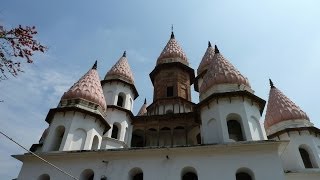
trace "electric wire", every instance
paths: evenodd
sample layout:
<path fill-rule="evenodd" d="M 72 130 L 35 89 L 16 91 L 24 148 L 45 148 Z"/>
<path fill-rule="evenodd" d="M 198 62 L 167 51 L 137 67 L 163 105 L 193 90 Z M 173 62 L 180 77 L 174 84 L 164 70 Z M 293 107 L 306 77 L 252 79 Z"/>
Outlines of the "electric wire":
<path fill-rule="evenodd" d="M 44 162 L 48 164 L 64 174 L 75 180 L 79 180 L 79 179 L 73 176 L 69 173 L 61 169 L 55 165 L 51 163 L 43 158 L 39 156 L 33 152 L 27 149 L 23 146 L 11 138 L 0 130 L 0 134 L 1 134 L 11 141 L 13 142 L 22 148 L 26 151 L 30 153 Z"/>

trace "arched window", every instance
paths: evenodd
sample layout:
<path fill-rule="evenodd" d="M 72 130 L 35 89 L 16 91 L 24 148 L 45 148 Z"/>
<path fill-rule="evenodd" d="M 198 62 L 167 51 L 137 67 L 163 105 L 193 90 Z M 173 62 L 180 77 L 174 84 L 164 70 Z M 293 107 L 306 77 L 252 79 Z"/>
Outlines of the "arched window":
<path fill-rule="evenodd" d="M 47 174 L 41 174 L 43 175 L 39 176 L 37 180 L 50 180 L 50 176 Z"/>
<path fill-rule="evenodd" d="M 302 147 L 299 147 L 299 151 L 304 165 L 306 169 L 307 168 L 314 168 L 311 161 L 310 156 L 307 150 Z"/>
<path fill-rule="evenodd" d="M 125 94 L 121 93 L 118 94 L 117 106 L 124 107 L 125 98 Z"/>
<path fill-rule="evenodd" d="M 117 123 L 114 123 L 113 126 L 111 137 L 111 138 L 118 139 L 120 138 L 121 125 Z"/>
<path fill-rule="evenodd" d="M 97 135 L 95 135 L 93 139 L 92 145 L 91 149 L 93 150 L 97 150 L 99 147 L 99 139 Z"/>
<path fill-rule="evenodd" d="M 155 128 L 151 128 L 147 130 L 146 135 L 146 146 L 157 146 L 158 144 L 158 134 L 156 129 Z"/>
<path fill-rule="evenodd" d="M 236 174 L 236 180 L 252 180 L 252 177 L 247 173 L 243 172 L 239 172 L 237 173 Z"/>
<path fill-rule="evenodd" d="M 143 131 L 139 129 L 135 130 L 134 130 L 132 134 L 131 145 L 131 147 L 143 147 L 144 145 L 144 131 Z"/>
<path fill-rule="evenodd" d="M 181 175 L 181 179 L 184 180 L 198 180 L 198 178 L 196 170 L 192 167 L 186 167 L 184 168 L 183 169 Z"/>
<path fill-rule="evenodd" d="M 242 129 L 240 123 L 236 120 L 228 120 L 227 122 L 229 137 L 229 139 L 233 139 L 235 141 L 243 141 L 244 139 L 243 140 Z"/>
<path fill-rule="evenodd" d="M 254 180 L 254 175 L 252 171 L 250 169 L 246 168 L 241 168 L 236 172 L 235 177 L 236 175 L 236 180 Z"/>
<path fill-rule="evenodd" d="M 52 151 L 59 151 L 62 141 L 65 131 L 65 130 L 64 126 L 58 126 L 55 130 L 53 141 L 52 147 Z"/>
<path fill-rule="evenodd" d="M 181 126 L 177 126 L 179 127 L 175 127 L 173 130 L 173 138 L 172 136 L 173 141 L 173 145 L 186 145 L 187 143 L 187 139 L 186 139 L 187 137 L 185 128 Z"/>
<path fill-rule="evenodd" d="M 81 173 L 80 178 L 80 180 L 93 180 L 94 178 L 94 173 L 92 169 L 86 169 Z"/>
<path fill-rule="evenodd" d="M 171 129 L 167 127 L 164 127 L 160 129 L 159 136 L 159 146 L 171 146 Z"/>
<path fill-rule="evenodd" d="M 143 180 L 143 173 L 141 169 L 139 168 L 136 168 L 132 169 L 129 173 L 129 180 Z"/>

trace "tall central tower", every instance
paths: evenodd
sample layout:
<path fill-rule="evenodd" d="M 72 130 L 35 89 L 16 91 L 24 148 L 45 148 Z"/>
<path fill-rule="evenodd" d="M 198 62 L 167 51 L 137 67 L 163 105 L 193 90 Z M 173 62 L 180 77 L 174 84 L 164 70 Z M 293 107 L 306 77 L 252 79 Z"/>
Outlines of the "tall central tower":
<path fill-rule="evenodd" d="M 148 108 L 148 114 L 153 115 L 167 114 L 174 113 L 185 113 L 193 111 L 193 104 L 191 101 L 191 92 L 190 87 L 193 83 L 195 78 L 193 69 L 189 67 L 189 63 L 187 57 L 180 46 L 176 40 L 173 31 L 169 40 L 167 44 L 160 55 L 157 60 L 156 66 L 152 72 L 150 73 L 150 77 L 154 87 L 154 91 L 153 102 Z"/>

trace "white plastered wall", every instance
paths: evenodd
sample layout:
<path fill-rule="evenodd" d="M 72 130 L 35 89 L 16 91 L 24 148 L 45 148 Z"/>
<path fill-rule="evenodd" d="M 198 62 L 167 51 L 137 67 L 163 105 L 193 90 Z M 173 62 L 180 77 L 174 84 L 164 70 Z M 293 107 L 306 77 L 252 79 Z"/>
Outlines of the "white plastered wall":
<path fill-rule="evenodd" d="M 133 111 L 134 95 L 130 86 L 121 82 L 113 82 L 109 83 L 105 83 L 102 88 L 103 88 L 103 92 L 106 100 L 107 105 L 117 105 L 118 97 L 119 94 L 122 93 L 125 95 L 124 106 L 123 108 Z"/>
<path fill-rule="evenodd" d="M 103 139 L 103 146 L 107 148 L 115 148 L 122 147 L 124 143 L 130 146 L 132 130 L 131 119 L 128 113 L 124 111 L 119 110 L 114 108 L 108 108 L 107 111 L 107 121 L 110 125 L 111 127 L 105 135 L 105 137 L 109 137 Z M 113 126 L 116 122 L 117 123 L 121 126 L 119 130 L 118 128 L 119 138 L 120 139 L 116 140 L 117 139 L 111 140 L 107 138 L 111 138 L 111 137 Z M 118 141 L 122 141 L 118 143 L 119 144 L 115 143 Z M 114 144 L 117 144 L 116 146 L 112 145 Z M 110 140 L 110 144 L 109 142 Z"/>
<path fill-rule="evenodd" d="M 306 170 L 303 163 L 299 150 L 299 148 L 302 144 L 303 147 L 307 146 L 309 148 L 305 149 L 308 151 L 312 164 L 318 169 L 320 166 L 320 137 L 316 137 L 312 135 L 307 131 L 300 131 L 300 133 L 297 131 L 294 131 L 286 133 L 280 135 L 279 138 L 274 138 L 274 140 L 288 140 L 290 141 L 287 147 L 283 153 L 281 157 L 281 158 L 283 162 L 284 169 L 287 171 L 301 171 Z"/>
<path fill-rule="evenodd" d="M 84 114 L 79 112 L 69 112 L 59 112 L 55 114 L 52 121 L 50 125 L 49 132 L 43 146 L 43 151 L 50 151 L 52 148 L 53 141 L 56 137 L 55 136 L 55 131 L 57 127 L 62 126 L 66 129 L 65 130 L 62 141 L 60 146 L 59 151 L 80 150 L 87 150 L 91 149 L 93 139 L 96 135 L 100 141 L 98 147 L 99 149 L 102 139 L 103 132 L 106 126 L 97 119 L 89 115 Z M 80 129 L 85 132 L 85 139 L 79 139 L 80 137 L 75 137 L 78 135 L 74 134 Z M 84 149 L 78 149 L 78 144 L 73 142 L 78 138 L 79 141 L 83 141 L 81 146 Z"/>
<path fill-rule="evenodd" d="M 256 140 L 266 140 L 267 138 L 263 126 L 262 122 L 260 120 L 261 117 L 258 105 L 252 102 L 249 99 L 240 97 L 232 97 L 231 99 L 227 98 L 222 98 L 218 100 L 214 99 L 208 105 L 204 105 L 201 109 L 201 119 L 202 123 L 201 130 L 202 138 L 204 143 L 217 143 L 230 142 L 228 131 L 227 124 L 227 117 L 233 114 L 237 115 L 241 117 L 241 124 L 243 135 L 245 140 L 249 141 Z"/>
<path fill-rule="evenodd" d="M 166 180 L 181 179 L 182 170 L 187 167 L 195 168 L 199 180 L 212 180 L 212 176 L 216 179 L 235 179 L 236 171 L 242 168 L 250 169 L 253 172 L 255 180 L 268 180 L 273 179 L 280 180 L 284 180 L 285 178 L 277 150 L 267 150 L 264 148 L 254 148 L 255 150 L 244 148 L 230 150 L 228 147 L 226 151 L 223 147 L 221 150 L 203 148 L 202 150 L 188 150 L 176 152 L 169 149 L 164 149 L 160 151 L 151 150 L 147 151 L 131 151 L 126 154 L 117 152 L 111 153 L 98 152 L 84 155 L 81 157 L 64 155 L 66 156 L 46 157 L 48 160 L 63 169 L 67 169 L 69 173 L 78 178 L 83 170 L 88 169 L 92 169 L 94 173 L 94 179 L 99 180 L 101 176 L 105 176 L 111 180 L 129 180 L 129 172 L 136 167 L 142 170 L 144 179 L 161 180 Z M 25 160 L 18 178 L 19 180 L 30 179 L 35 179 L 44 173 L 49 174 L 51 179 L 66 179 L 64 174 L 58 172 L 54 169 L 41 163 L 37 160 Z"/>

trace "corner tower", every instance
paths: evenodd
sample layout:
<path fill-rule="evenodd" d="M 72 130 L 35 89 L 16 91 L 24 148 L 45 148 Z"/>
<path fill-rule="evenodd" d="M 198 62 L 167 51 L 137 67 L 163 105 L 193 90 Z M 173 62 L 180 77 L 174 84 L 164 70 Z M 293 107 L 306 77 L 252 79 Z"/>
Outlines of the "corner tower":
<path fill-rule="evenodd" d="M 105 140 L 102 145 L 105 149 L 112 148 L 118 148 L 127 147 L 131 139 L 132 126 L 131 123 L 133 115 L 132 113 L 133 109 L 133 105 L 134 101 L 139 95 L 135 87 L 134 81 L 134 77 L 130 67 L 126 55 L 125 50 L 123 54 L 120 58 L 110 70 L 106 73 L 105 78 L 101 82 L 103 88 L 103 92 L 106 98 L 107 110 L 108 115 L 107 120 L 111 126 L 111 130 L 106 133 Z"/>
<path fill-rule="evenodd" d="M 186 54 L 185 54 L 175 38 L 173 31 L 169 40 L 165 47 L 160 55 L 157 60 L 156 66 L 152 72 L 150 73 L 150 77 L 154 87 L 153 103 L 148 107 L 148 114 L 153 115 L 157 115 L 174 113 L 184 113 L 193 111 L 193 104 L 191 101 L 191 92 L 190 87 L 194 81 L 194 70 L 189 67 L 189 63 Z"/>
<path fill-rule="evenodd" d="M 57 108 L 52 109 L 51 108 L 45 120 L 50 124 L 48 129 L 44 134 L 45 137 L 42 137 L 43 145 L 42 151 L 58 151 L 81 150 L 100 149 L 103 135 L 106 133 L 110 126 L 105 119 L 106 115 L 106 104 L 97 70 L 97 63 L 96 61 L 92 68 L 83 76 L 63 95 Z M 33 149 L 38 150 L 35 146 Z"/>
<path fill-rule="evenodd" d="M 265 117 L 265 126 L 267 133 L 269 139 L 276 140 L 280 140 L 289 141 L 288 145 L 281 156 L 283 162 L 284 170 L 287 171 L 298 171 L 306 173 L 311 173 L 313 168 L 316 172 L 320 166 L 320 150 L 319 152 L 320 142 L 319 138 L 320 134 L 320 130 L 318 128 L 314 127 L 306 113 L 286 96 L 275 86 L 271 80 L 269 80 L 270 84 L 270 89 L 267 109 Z"/>
<path fill-rule="evenodd" d="M 198 73 L 202 82 L 198 81 L 199 89 L 200 102 L 198 106 L 200 113 L 202 125 L 201 128 L 202 139 L 204 143 L 221 143 L 239 141 L 266 140 L 265 132 L 262 123 L 260 120 L 264 107 L 265 101 L 254 95 L 249 83 L 248 79 L 243 76 L 220 52 L 217 46 L 213 49 L 209 42 L 209 46 L 198 69 Z"/>

